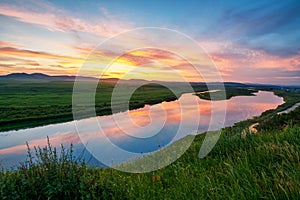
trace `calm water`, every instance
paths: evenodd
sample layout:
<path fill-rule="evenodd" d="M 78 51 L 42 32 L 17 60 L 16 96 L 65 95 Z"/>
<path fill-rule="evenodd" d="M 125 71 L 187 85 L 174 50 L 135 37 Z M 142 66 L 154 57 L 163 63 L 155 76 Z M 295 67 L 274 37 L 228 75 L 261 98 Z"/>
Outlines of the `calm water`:
<path fill-rule="evenodd" d="M 81 120 L 80 123 L 70 122 L 39 127 L 15 131 L 0 132 L 0 159 L 5 168 L 13 167 L 20 162 L 25 160 L 27 151 L 26 140 L 31 147 L 36 146 L 45 146 L 47 142 L 46 137 L 48 136 L 52 145 L 58 147 L 62 144 L 67 147 L 71 142 L 74 146 L 75 155 L 81 155 L 93 165 L 99 164 L 84 147 L 86 145 L 90 146 L 109 158 L 111 150 L 102 135 L 97 133 L 94 126 L 95 122 L 101 126 L 104 134 L 113 144 L 118 146 L 125 150 L 141 154 L 158 150 L 175 140 L 185 136 L 186 135 L 176 135 L 180 123 L 183 117 L 185 118 L 185 126 L 183 131 L 190 135 L 192 122 L 200 116 L 200 124 L 197 132 L 202 133 L 206 131 L 211 118 L 211 101 L 202 100 L 192 94 L 183 94 L 178 101 L 166 102 L 151 106 L 147 105 L 143 108 L 135 110 L 119 113 L 113 115 Z M 254 96 L 245 96 L 235 97 L 225 101 L 227 105 L 226 114 L 226 118 L 224 126 L 230 126 L 237 122 L 259 115 L 266 110 L 275 108 L 284 102 L 282 98 L 275 95 L 271 92 L 260 91 Z M 195 104 L 187 104 L 186 108 L 180 113 L 179 101 L 192 102 L 198 102 Z M 124 161 L 124 158 L 120 159 L 113 159 L 116 163 Z M 80 130 L 80 138 L 76 130 Z M 148 115 L 151 114 L 151 119 Z"/>

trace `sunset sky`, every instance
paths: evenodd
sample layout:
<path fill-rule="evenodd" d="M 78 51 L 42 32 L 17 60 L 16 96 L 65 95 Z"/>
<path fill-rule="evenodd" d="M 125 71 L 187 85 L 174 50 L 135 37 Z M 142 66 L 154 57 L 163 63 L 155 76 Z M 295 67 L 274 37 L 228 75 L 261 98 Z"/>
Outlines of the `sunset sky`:
<path fill-rule="evenodd" d="M 170 0 L 158 1 L 125 1 L 105 0 L 101 1 L 59 0 L 46 1 L 30 0 L 0 0 L 0 21 L 1 25 L 0 38 L 0 75 L 18 72 L 35 73 L 43 73 L 51 75 L 76 75 L 84 60 L 97 45 L 105 40 L 122 32 L 141 27 L 158 27 L 172 29 L 188 35 L 199 43 L 206 51 L 215 63 L 221 74 L 224 81 L 229 81 L 294 85 L 300 85 L 300 1 L 197 1 L 174 1 Z M 164 67 L 156 69 L 148 61 L 160 60 L 184 73 L 194 81 L 193 74 L 183 61 L 174 55 L 157 50 L 142 50 L 131 52 L 116 60 L 115 64 L 121 72 L 123 68 L 142 65 L 132 78 L 155 79 L 155 73 L 168 77 L 168 70 Z M 120 77 L 119 70 L 108 72 L 106 78 Z M 113 48 L 109 51 L 103 50 L 103 56 L 112 57 L 116 55 Z M 149 73 L 142 74 L 146 69 Z M 127 42 L 138 42 L 133 40 Z"/>

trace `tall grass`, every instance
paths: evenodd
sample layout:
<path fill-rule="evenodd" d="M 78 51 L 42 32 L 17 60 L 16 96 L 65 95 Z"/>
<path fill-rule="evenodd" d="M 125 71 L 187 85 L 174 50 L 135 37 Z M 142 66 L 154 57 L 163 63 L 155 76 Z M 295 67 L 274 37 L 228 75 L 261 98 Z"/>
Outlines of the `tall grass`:
<path fill-rule="evenodd" d="M 86 164 L 82 159 L 74 157 L 72 145 L 67 149 L 61 145 L 61 151 L 58 153 L 56 148 L 52 147 L 48 138 L 48 145 L 43 148 L 35 147 L 32 152 L 28 145 L 28 152 L 27 161 L 20 164 L 19 168 L 15 171 L 1 172 L 0 179 L 1 184 L 0 197 L 2 199 L 87 199 L 92 198 L 102 194 L 106 197 L 110 196 L 105 195 L 110 189 L 98 182 L 89 171 L 89 169 Z"/>

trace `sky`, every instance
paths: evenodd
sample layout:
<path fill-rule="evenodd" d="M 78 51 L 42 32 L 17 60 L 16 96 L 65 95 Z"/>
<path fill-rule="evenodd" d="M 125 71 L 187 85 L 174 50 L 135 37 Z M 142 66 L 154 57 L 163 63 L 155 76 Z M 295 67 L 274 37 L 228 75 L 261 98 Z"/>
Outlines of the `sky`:
<path fill-rule="evenodd" d="M 224 81 L 260 83 L 291 85 L 300 85 L 300 1 L 201 1 L 197 0 L 191 1 L 137 1 L 93 0 L 89 1 L 69 0 L 53 0 L 49 1 L 27 0 L 0 0 L 0 75 L 19 72 L 32 73 L 43 73 L 51 75 L 76 75 L 88 56 L 96 48 L 104 60 L 108 58 L 115 58 L 112 69 L 104 73 L 106 78 L 137 78 L 150 80 L 155 79 L 171 81 L 175 79 L 171 72 L 177 71 L 185 76 L 190 81 L 201 81 L 189 65 L 195 63 L 189 63 L 178 55 L 157 49 L 142 49 L 129 52 L 117 58 L 117 48 L 103 49 L 96 46 L 108 39 L 126 31 L 142 27 L 155 27 L 174 30 L 184 34 L 196 41 L 207 53 L 214 63 Z M 124 44 L 140 44 L 147 45 L 151 43 L 150 39 L 139 41 L 133 39 L 123 40 Z M 97 77 L 97 66 L 88 75 Z M 134 69 L 134 73 L 124 76 L 129 70 Z"/>

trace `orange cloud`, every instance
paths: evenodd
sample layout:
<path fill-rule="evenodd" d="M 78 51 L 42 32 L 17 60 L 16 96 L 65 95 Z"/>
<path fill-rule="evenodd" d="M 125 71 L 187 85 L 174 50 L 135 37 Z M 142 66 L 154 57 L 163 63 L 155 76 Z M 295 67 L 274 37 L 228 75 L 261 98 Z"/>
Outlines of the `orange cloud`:
<path fill-rule="evenodd" d="M 127 65 L 131 67 L 139 67 L 133 71 L 126 71 L 126 69 L 119 69 L 118 72 L 122 71 L 124 73 L 121 75 L 126 75 L 126 73 L 130 72 L 130 78 L 137 78 L 151 80 L 159 80 L 170 81 L 175 80 L 179 81 L 185 79 L 188 81 L 203 81 L 199 73 L 192 64 L 182 58 L 178 56 L 173 53 L 161 50 L 153 49 L 144 49 L 126 53 L 114 60 L 114 63 L 119 63 Z M 206 70 L 206 65 L 203 65 L 202 72 Z M 114 55 L 114 53 L 106 53 L 106 55 Z M 114 69 L 114 65 L 112 65 L 112 69 Z M 132 68 L 128 68 L 128 70 L 132 70 Z M 182 77 L 180 80 L 177 78 Z M 116 68 L 119 65 L 115 65 Z M 118 78 L 123 78 L 119 76 Z"/>
<path fill-rule="evenodd" d="M 18 72 L 22 72 L 35 73 L 35 72 L 44 73 L 55 75 L 76 74 L 77 69 L 84 60 L 78 57 L 64 56 L 43 52 L 34 51 L 22 49 L 11 47 L 0 47 L 0 55 L 1 53 L 0 60 L 1 64 L 0 67 L 0 74 L 5 74 Z M 62 66 L 60 62 L 65 62 Z"/>
<path fill-rule="evenodd" d="M 44 52 L 33 51 L 29 50 L 19 49 L 11 47 L 0 47 L 0 53 L 3 54 L 16 56 L 32 58 L 34 57 L 38 58 L 55 59 L 61 60 L 78 61 L 82 62 L 82 58 L 78 58 L 67 56 L 62 56 L 48 53 Z"/>
<path fill-rule="evenodd" d="M 132 65 L 137 66 L 148 64 L 151 63 L 157 63 L 157 61 L 161 62 L 163 64 L 168 66 L 173 67 L 177 66 L 178 64 L 187 63 L 183 59 L 170 52 L 165 51 L 156 49 L 146 49 L 144 50 L 140 50 L 128 52 L 129 53 L 124 54 L 117 59 L 116 58 L 117 63 L 119 61 L 126 61 L 124 62 Z M 170 68 L 165 68 L 168 69 Z"/>

